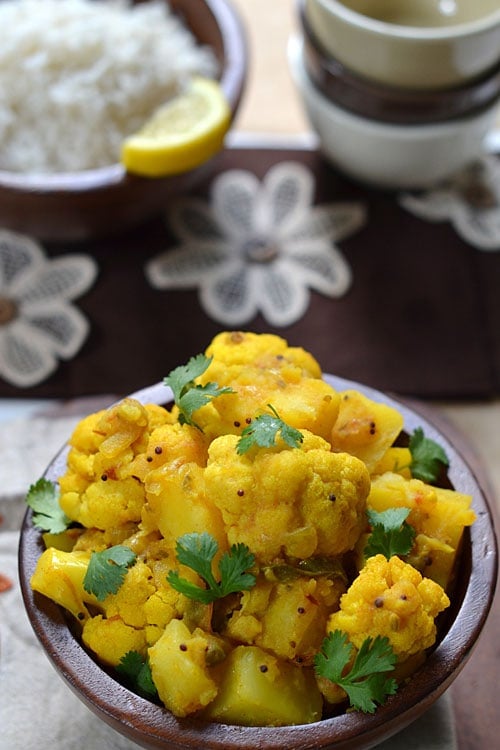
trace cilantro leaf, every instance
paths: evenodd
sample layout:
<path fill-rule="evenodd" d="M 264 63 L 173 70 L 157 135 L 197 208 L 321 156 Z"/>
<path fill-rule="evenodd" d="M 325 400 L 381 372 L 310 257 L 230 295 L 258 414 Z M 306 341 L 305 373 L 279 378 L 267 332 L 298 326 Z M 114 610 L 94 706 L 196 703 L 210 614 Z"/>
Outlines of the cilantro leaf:
<path fill-rule="evenodd" d="M 346 692 L 352 707 L 367 713 L 374 713 L 377 704 L 385 704 L 386 696 L 396 694 L 397 684 L 393 678 L 387 678 L 385 674 L 393 670 L 396 662 L 396 656 L 387 637 L 365 638 L 354 659 L 352 659 L 353 646 L 348 641 L 347 635 L 339 630 L 330 633 L 323 641 L 320 652 L 316 654 L 314 661 L 316 674 L 338 685 Z"/>
<path fill-rule="evenodd" d="M 34 484 L 30 485 L 26 498 L 26 502 L 33 511 L 32 521 L 34 525 L 44 531 L 56 534 L 65 531 L 71 523 L 71 519 L 68 518 L 59 505 L 59 491 L 57 485 L 49 480 L 42 477 Z"/>
<path fill-rule="evenodd" d="M 411 453 L 412 459 L 410 466 L 413 477 L 428 483 L 436 482 L 443 467 L 449 466 L 449 460 L 443 447 L 431 439 L 426 437 L 422 428 L 416 428 L 410 437 L 409 444 L 409 449 Z"/>
<path fill-rule="evenodd" d="M 183 578 L 175 571 L 170 571 L 166 579 L 172 587 L 189 598 L 208 604 L 231 593 L 250 589 L 255 583 L 255 575 L 246 571 L 253 566 L 255 558 L 246 545 L 240 543 L 231 547 L 230 551 L 223 554 L 219 562 L 220 583 L 215 578 L 212 571 L 212 562 L 218 550 L 218 543 L 209 533 L 187 533 L 177 540 L 176 551 L 178 561 L 194 570 L 207 584 L 208 588 L 203 588 Z"/>
<path fill-rule="evenodd" d="M 93 552 L 83 581 L 83 588 L 89 593 L 95 595 L 98 600 L 102 601 L 110 594 L 115 594 L 122 584 L 128 569 L 136 562 L 136 555 L 131 549 L 123 545 L 117 545 L 99 552 Z"/>
<path fill-rule="evenodd" d="M 371 509 L 367 509 L 367 514 L 372 530 L 364 551 L 365 557 L 370 557 L 380 553 L 389 559 L 394 555 L 402 556 L 407 555 L 412 548 L 416 532 L 414 528 L 405 521 L 411 509 L 404 508 L 390 508 L 382 512 L 378 512 Z"/>
<path fill-rule="evenodd" d="M 270 447 L 275 446 L 277 434 L 280 433 L 282 440 L 290 447 L 296 448 L 303 440 L 303 435 L 299 430 L 290 426 L 281 419 L 276 411 L 270 403 L 268 407 L 272 412 L 272 414 L 264 413 L 256 417 L 251 424 L 245 427 L 237 444 L 237 452 L 240 456 L 245 453 L 251 448 L 255 446 L 264 447 Z"/>
<path fill-rule="evenodd" d="M 119 663 L 116 667 L 117 672 L 122 675 L 127 683 L 140 695 L 147 698 L 156 698 L 158 694 L 152 676 L 148 658 L 144 659 L 138 651 L 128 651 L 121 659 Z"/>
<path fill-rule="evenodd" d="M 179 423 L 198 427 L 193 419 L 194 412 L 208 403 L 214 398 L 227 393 L 235 393 L 231 387 L 220 387 L 215 383 L 211 382 L 201 385 L 194 383 L 195 379 L 204 373 L 211 363 L 212 359 L 203 354 L 199 354 L 190 359 L 186 365 L 179 366 L 170 372 L 168 376 L 164 378 L 164 384 L 172 389 L 175 403 L 179 409 Z"/>
<path fill-rule="evenodd" d="M 254 564 L 255 558 L 246 545 L 241 542 L 232 546 L 229 553 L 222 554 L 219 564 L 219 571 L 221 579 L 220 584 L 220 596 L 225 596 L 231 593 L 236 593 L 244 590 L 248 590 L 254 586 L 256 579 L 254 574 L 247 572 Z"/>

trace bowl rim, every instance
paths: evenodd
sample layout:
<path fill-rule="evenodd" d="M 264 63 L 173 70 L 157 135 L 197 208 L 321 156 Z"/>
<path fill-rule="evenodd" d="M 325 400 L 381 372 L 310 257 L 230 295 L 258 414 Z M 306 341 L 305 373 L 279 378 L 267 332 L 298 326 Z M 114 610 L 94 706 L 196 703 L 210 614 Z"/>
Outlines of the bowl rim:
<path fill-rule="evenodd" d="M 14 172 L 0 169 L 0 189 L 9 189 L 47 193 L 83 193 L 95 190 L 105 190 L 123 183 L 144 182 L 149 179 L 128 173 L 120 162 L 104 166 L 80 171 L 45 173 L 28 173 Z M 245 60 L 247 49 L 246 33 L 236 8 L 229 0 L 203 0 L 221 30 L 221 36 L 224 42 L 224 53 L 227 63 L 221 71 L 219 82 L 233 112 L 242 93 L 247 73 Z M 174 174 L 174 179 L 183 176 Z"/>
<path fill-rule="evenodd" d="M 371 137 L 396 138 L 398 142 L 407 144 L 418 145 L 419 141 L 434 137 L 445 137 L 449 134 L 466 129 L 472 124 L 477 123 L 494 115 L 499 101 L 494 101 L 478 110 L 462 116 L 451 119 L 432 122 L 406 123 L 377 120 L 350 110 L 333 101 L 317 85 L 312 79 L 308 72 L 304 58 L 304 39 L 296 34 L 289 39 L 288 50 L 288 58 L 293 78 L 300 90 L 313 100 L 317 109 L 328 118 L 334 116 L 337 122 L 344 127 L 354 127 L 358 132 L 362 131 Z"/>
<path fill-rule="evenodd" d="M 455 616 L 442 638 L 410 681 L 373 714 L 348 713 L 311 724 L 282 727 L 248 727 L 204 722 L 194 719 L 177 719 L 168 710 L 136 695 L 118 682 L 92 659 L 71 632 L 62 609 L 52 601 L 32 592 L 29 582 L 42 549 L 41 532 L 32 525 L 30 508 L 25 514 L 19 542 L 19 576 L 23 600 L 33 629 L 53 665 L 69 686 L 95 714 L 119 731 L 147 748 L 222 750 L 248 750 L 251 746 L 264 750 L 291 750 L 345 748 L 367 749 L 398 732 L 425 712 L 444 692 L 467 663 L 486 621 L 494 598 L 498 572 L 498 548 L 492 513 L 483 488 L 458 447 L 425 415 L 419 413 L 417 404 L 410 404 L 365 385 L 324 373 L 323 379 L 339 391 L 355 388 L 371 398 L 397 408 L 404 416 L 404 430 L 409 431 L 422 426 L 426 435 L 440 443 L 451 458 L 449 477 L 454 486 L 473 497 L 472 506 L 478 518 L 468 532 L 470 543 L 466 548 L 468 582 L 461 601 L 454 603 Z M 171 400 L 171 391 L 160 382 L 131 394 L 142 403 L 166 404 Z M 64 446 L 50 464 L 44 476 L 54 481 L 64 469 L 68 447 Z"/>
<path fill-rule="evenodd" d="M 411 125 L 434 124 L 471 115 L 499 102 L 500 97 L 500 62 L 482 75 L 447 88 L 413 89 L 377 82 L 351 70 L 324 47 L 312 26 L 306 12 L 306 0 L 296 0 L 297 14 L 303 38 L 303 52 L 304 64 L 311 80 L 326 97 L 354 114 L 389 124 Z"/>
<path fill-rule="evenodd" d="M 337 16 L 345 23 L 357 30 L 370 32 L 375 36 L 381 36 L 389 38 L 422 42 L 442 42 L 458 40 L 479 35 L 485 32 L 495 31 L 497 26 L 500 26 L 500 8 L 476 20 L 442 27 L 416 27 L 386 22 L 369 17 L 346 6 L 339 0 L 311 0 L 322 6 L 325 11 Z"/>

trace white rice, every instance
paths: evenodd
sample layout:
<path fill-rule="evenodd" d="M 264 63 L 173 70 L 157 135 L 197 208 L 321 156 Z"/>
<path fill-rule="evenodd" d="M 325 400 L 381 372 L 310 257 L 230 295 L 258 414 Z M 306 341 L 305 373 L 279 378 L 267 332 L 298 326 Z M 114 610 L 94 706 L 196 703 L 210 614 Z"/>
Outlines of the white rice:
<path fill-rule="evenodd" d="M 218 65 L 210 49 L 197 46 L 195 40 L 163 0 L 157 0 L 133 6 L 126 0 L 1 0 L 0 5 L 0 26 L 2 33 L 0 44 L 0 169 L 18 172 L 43 173 L 76 171 L 117 163 L 123 138 L 138 129 L 158 106 L 179 90 L 193 74 L 215 76 Z"/>

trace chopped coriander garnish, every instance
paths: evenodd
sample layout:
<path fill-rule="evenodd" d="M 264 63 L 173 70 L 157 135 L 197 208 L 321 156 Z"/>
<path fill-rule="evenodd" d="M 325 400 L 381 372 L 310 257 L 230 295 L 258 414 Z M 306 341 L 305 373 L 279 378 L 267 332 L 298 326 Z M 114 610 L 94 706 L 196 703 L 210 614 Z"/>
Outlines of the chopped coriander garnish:
<path fill-rule="evenodd" d="M 404 508 L 390 508 L 382 512 L 378 512 L 370 509 L 366 511 L 372 530 L 364 551 L 366 558 L 379 554 L 384 555 L 388 560 L 394 555 L 403 556 L 408 554 L 412 547 L 416 531 L 406 521 L 411 509 Z"/>
<path fill-rule="evenodd" d="M 255 558 L 246 545 L 240 543 L 232 546 L 229 552 L 224 553 L 219 562 L 219 568 L 220 582 L 216 581 L 212 571 L 212 562 L 218 550 L 218 543 L 209 533 L 187 533 L 177 540 L 176 551 L 178 561 L 194 570 L 205 582 L 209 588 L 203 588 L 179 576 L 178 572 L 170 571 L 166 579 L 172 587 L 189 598 L 208 604 L 231 593 L 247 590 L 254 586 L 256 579 L 252 573 L 247 572 L 254 564 Z"/>
<path fill-rule="evenodd" d="M 229 387 L 219 387 L 216 383 L 210 382 L 203 385 L 194 384 L 195 379 L 204 373 L 210 365 L 212 359 L 203 354 L 199 354 L 190 359 L 186 365 L 179 366 L 170 372 L 168 376 L 164 378 L 164 384 L 172 389 L 175 403 L 179 409 L 179 423 L 198 427 L 193 419 L 193 413 L 208 403 L 214 398 L 221 395 L 235 392 Z"/>
<path fill-rule="evenodd" d="M 116 593 L 122 584 L 128 569 L 136 562 L 136 555 L 131 549 L 123 545 L 117 545 L 99 552 L 92 552 L 82 587 L 89 593 L 94 594 L 99 601 L 103 601 L 108 595 Z"/>
<path fill-rule="evenodd" d="M 426 437 L 422 428 L 416 428 L 410 437 L 409 448 L 412 458 L 410 467 L 413 477 L 428 483 L 436 482 L 443 467 L 449 466 L 449 460 L 442 446 L 431 439 Z"/>
<path fill-rule="evenodd" d="M 283 441 L 290 447 L 296 448 L 303 440 L 303 435 L 299 430 L 286 424 L 280 417 L 271 404 L 267 406 L 271 410 L 272 414 L 264 413 L 258 416 L 243 430 L 240 438 L 237 444 L 237 454 L 242 455 L 255 446 L 264 447 L 273 447 L 276 443 L 276 438 L 279 432 Z"/>
<path fill-rule="evenodd" d="M 330 633 L 323 641 L 321 650 L 315 657 L 314 662 L 316 673 L 341 687 L 347 694 L 352 708 L 368 713 L 374 713 L 377 704 L 384 704 L 387 696 L 395 694 L 397 690 L 397 684 L 394 678 L 387 678 L 385 673 L 393 671 L 396 661 L 396 656 L 387 637 L 365 638 L 351 665 L 353 646 L 348 641 L 347 635 L 339 630 Z M 350 663 L 350 670 L 344 672 Z"/>
<path fill-rule="evenodd" d="M 45 478 L 40 478 L 35 484 L 30 485 L 26 498 L 26 502 L 33 511 L 32 519 L 34 525 L 44 531 L 56 534 L 60 533 L 66 530 L 71 523 L 71 519 L 68 518 L 59 505 L 59 490 L 56 484 Z"/>
<path fill-rule="evenodd" d="M 128 651 L 121 659 L 116 668 L 117 672 L 122 675 L 127 683 L 140 695 L 147 698 L 157 698 L 157 690 L 153 680 L 148 658 L 144 659 L 137 651 Z"/>

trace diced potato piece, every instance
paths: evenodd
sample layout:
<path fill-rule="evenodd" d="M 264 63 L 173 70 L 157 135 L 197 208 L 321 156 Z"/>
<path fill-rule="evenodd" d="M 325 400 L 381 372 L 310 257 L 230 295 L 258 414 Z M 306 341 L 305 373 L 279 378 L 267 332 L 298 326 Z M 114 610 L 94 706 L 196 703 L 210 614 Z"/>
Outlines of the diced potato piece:
<path fill-rule="evenodd" d="M 237 646 L 224 661 L 212 671 L 220 686 L 217 696 L 202 713 L 203 718 L 230 724 L 253 726 L 276 726 L 311 723 L 320 719 L 322 708 L 322 699 L 316 684 L 312 669 L 303 669 L 278 659 L 256 646 Z"/>
<path fill-rule="evenodd" d="M 411 453 L 408 448 L 400 447 L 390 447 L 373 468 L 371 472 L 374 475 L 379 475 L 388 472 L 398 473 L 408 479 L 412 477 L 410 466 L 412 459 Z"/>
<path fill-rule="evenodd" d="M 59 533 L 53 533 L 47 532 L 43 533 L 43 539 L 45 547 L 48 548 L 52 547 L 62 551 L 69 552 L 73 549 L 78 542 L 82 534 L 82 530 L 78 528 L 69 528 Z"/>
<path fill-rule="evenodd" d="M 163 634 L 149 650 L 149 659 L 153 680 L 163 703 L 174 715 L 182 717 L 201 709 L 214 699 L 217 693 L 217 687 L 208 670 L 206 659 L 210 644 L 208 639 L 199 630 L 192 634 L 183 622 L 174 619 L 166 627 Z"/>
<path fill-rule="evenodd" d="M 412 565 L 420 572 L 438 583 L 446 590 L 450 582 L 453 572 L 456 555 L 456 549 L 438 539 L 432 538 L 424 534 L 417 534 L 414 541 L 412 549 L 406 558 L 407 562 Z"/>
<path fill-rule="evenodd" d="M 427 519 L 423 519 L 422 528 L 427 535 L 439 539 L 457 549 L 461 539 L 464 527 L 471 526 L 477 516 L 471 507 L 472 497 L 450 489 L 435 488 L 437 500 L 436 512 Z"/>
<path fill-rule="evenodd" d="M 475 513 L 470 507 L 471 497 L 455 491 L 433 487 L 417 479 L 408 480 L 400 475 L 388 472 L 372 478 L 371 489 L 367 502 L 368 507 L 380 512 L 392 507 L 406 507 L 411 510 L 407 521 L 416 529 L 417 535 L 414 546 L 410 553 L 408 560 L 427 576 L 446 588 L 452 574 L 455 559 L 465 527 L 474 523 Z"/>
<path fill-rule="evenodd" d="M 298 578 L 285 583 L 271 583 L 260 580 L 254 588 L 243 594 L 240 608 L 235 611 L 227 624 L 226 635 L 235 640 L 239 640 L 244 643 L 257 645 L 279 657 L 305 665 L 311 665 L 315 654 L 319 649 L 325 633 L 328 616 L 338 603 L 341 594 L 345 589 L 342 583 L 328 579 Z"/>
<path fill-rule="evenodd" d="M 203 469 L 195 463 L 191 462 L 173 468 L 169 463 L 153 471 L 146 476 L 145 483 L 147 503 L 142 514 L 143 528 L 158 528 L 170 549 L 174 550 L 177 539 L 186 533 L 196 533 L 209 532 L 217 541 L 221 552 L 227 549 L 228 545 L 221 513 L 218 508 L 211 503 L 207 502 Z"/>
<path fill-rule="evenodd" d="M 97 600 L 83 589 L 83 582 L 87 569 L 91 553 L 83 551 L 78 551 L 67 552 L 53 548 L 47 548 L 38 560 L 36 568 L 31 579 L 31 585 L 34 590 L 50 598 L 73 614 L 77 618 L 82 621 L 90 617 L 86 605 L 87 603 L 97 604 Z"/>
<path fill-rule="evenodd" d="M 402 430 L 404 422 L 402 415 L 395 409 L 385 404 L 375 402 L 356 390 L 348 390 L 341 393 L 338 417 L 332 430 L 331 439 L 332 450 L 339 452 L 347 452 L 359 458 L 364 462 L 371 474 L 374 468 Z"/>

